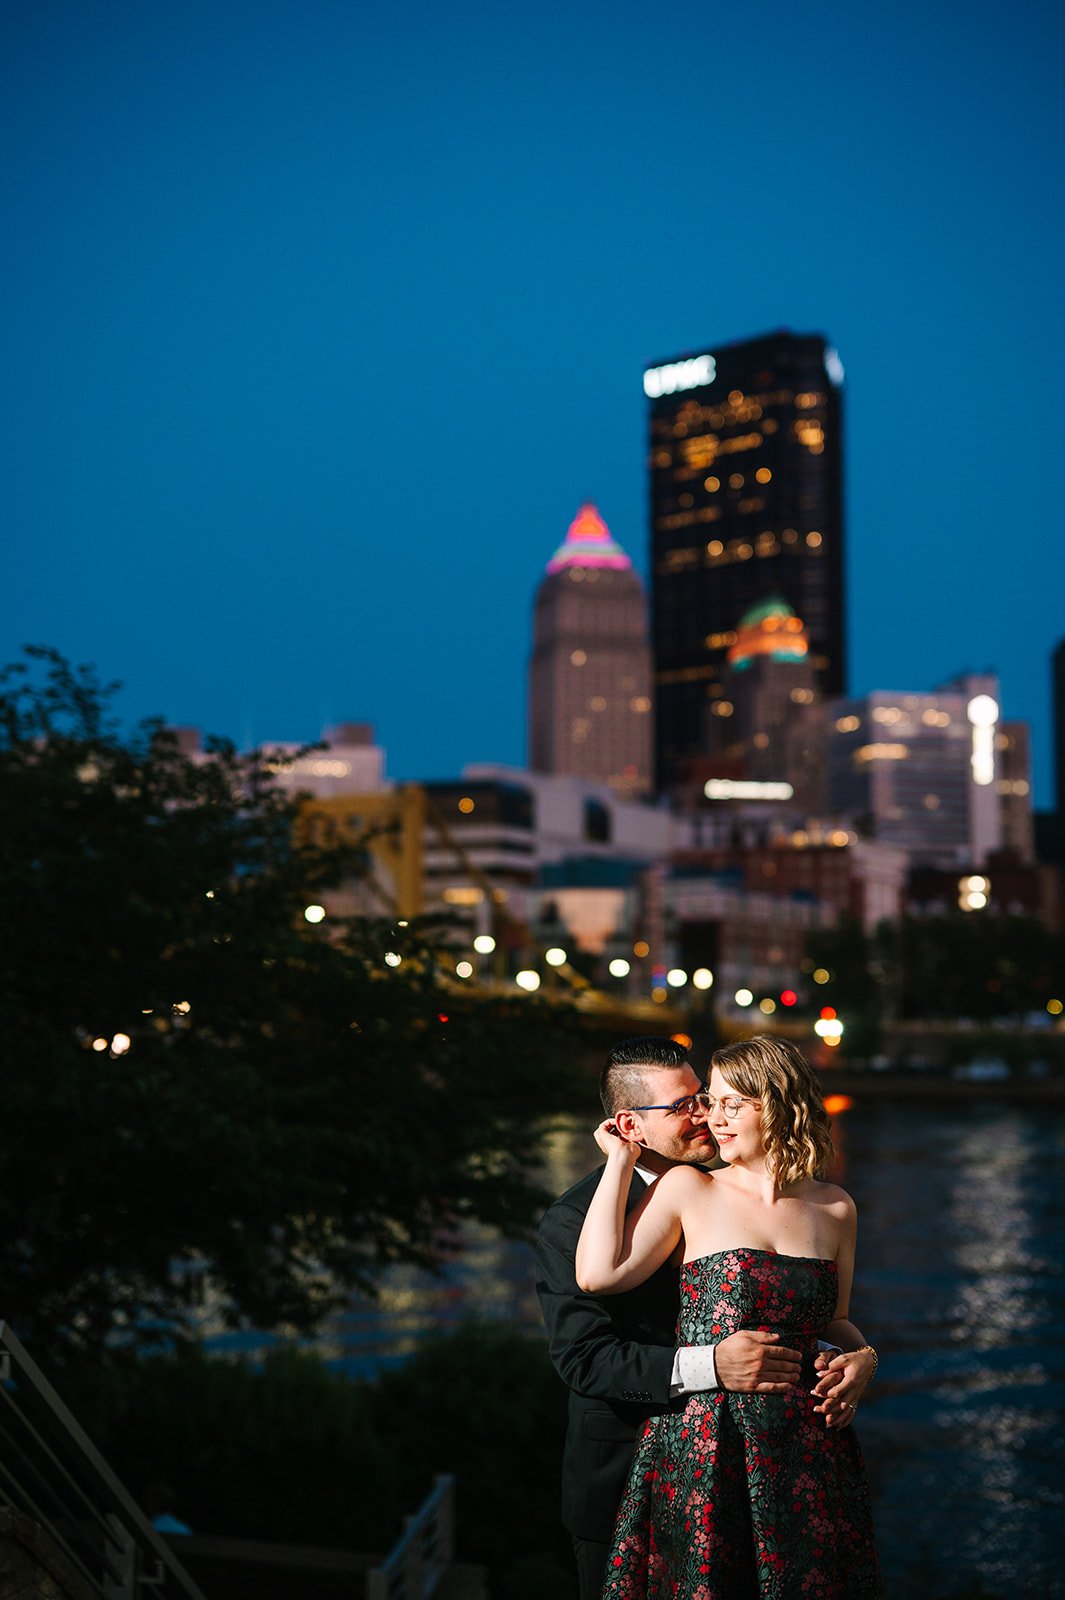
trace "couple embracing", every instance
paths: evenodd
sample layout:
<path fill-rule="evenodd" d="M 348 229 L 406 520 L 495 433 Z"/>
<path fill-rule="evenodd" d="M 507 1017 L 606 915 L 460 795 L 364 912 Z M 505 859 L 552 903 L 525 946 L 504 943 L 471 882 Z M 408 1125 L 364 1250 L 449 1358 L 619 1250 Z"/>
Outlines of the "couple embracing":
<path fill-rule="evenodd" d="M 881 1594 L 865 1473 L 851 1423 L 877 1358 L 848 1317 L 856 1232 L 854 1204 L 842 1189 L 819 1180 L 832 1152 L 829 1123 L 815 1078 L 800 1052 L 784 1039 L 752 1038 L 716 1052 L 705 1089 L 682 1048 L 669 1039 L 643 1036 L 616 1046 L 599 1081 L 605 1117 L 594 1135 L 607 1163 L 569 1190 L 542 1219 L 537 1257 L 537 1286 L 548 1329 L 550 1355 L 571 1393 L 563 1472 L 563 1521 L 573 1537 L 582 1600 L 876 1600 Z"/>

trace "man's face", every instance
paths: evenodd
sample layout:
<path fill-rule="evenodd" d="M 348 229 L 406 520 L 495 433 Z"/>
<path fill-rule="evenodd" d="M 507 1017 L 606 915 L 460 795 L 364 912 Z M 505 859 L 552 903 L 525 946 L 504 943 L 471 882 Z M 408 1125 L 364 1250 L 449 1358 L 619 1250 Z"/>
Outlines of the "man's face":
<path fill-rule="evenodd" d="M 618 1113 L 622 1128 L 650 1151 L 671 1163 L 704 1164 L 715 1158 L 716 1148 L 704 1113 L 697 1113 L 694 1119 L 685 1111 L 655 1109 Z M 703 1086 L 690 1065 L 682 1068 L 647 1068 L 643 1075 L 647 1091 L 640 1102 L 657 1107 L 667 1107 L 700 1091 Z"/>

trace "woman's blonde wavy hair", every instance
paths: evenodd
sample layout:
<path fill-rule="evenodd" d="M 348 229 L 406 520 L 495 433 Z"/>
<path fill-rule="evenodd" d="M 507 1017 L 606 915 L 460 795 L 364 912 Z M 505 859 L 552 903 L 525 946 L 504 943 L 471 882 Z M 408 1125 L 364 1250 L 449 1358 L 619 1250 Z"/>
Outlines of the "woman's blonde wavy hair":
<path fill-rule="evenodd" d="M 710 1067 L 716 1067 L 729 1085 L 740 1094 L 760 1102 L 761 1133 L 768 1166 L 777 1189 L 804 1178 L 821 1177 L 834 1152 L 828 1116 L 817 1080 L 802 1053 L 788 1040 L 766 1036 L 759 1036 L 731 1044 L 713 1053 Z"/>

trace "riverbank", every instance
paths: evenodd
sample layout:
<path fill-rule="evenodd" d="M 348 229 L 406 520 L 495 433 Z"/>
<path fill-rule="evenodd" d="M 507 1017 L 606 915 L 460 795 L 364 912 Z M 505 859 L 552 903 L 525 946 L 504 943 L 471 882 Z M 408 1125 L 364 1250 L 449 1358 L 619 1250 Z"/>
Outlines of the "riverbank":
<path fill-rule="evenodd" d="M 1045 1104 L 1065 1108 L 1065 1075 L 1029 1076 L 1007 1073 L 1000 1077 L 967 1078 L 927 1069 L 910 1069 L 861 1067 L 845 1065 L 820 1067 L 818 1074 L 825 1096 L 844 1095 L 863 1101 L 919 1100 L 923 1102 L 962 1103 L 1004 1101 L 1014 1104 Z"/>

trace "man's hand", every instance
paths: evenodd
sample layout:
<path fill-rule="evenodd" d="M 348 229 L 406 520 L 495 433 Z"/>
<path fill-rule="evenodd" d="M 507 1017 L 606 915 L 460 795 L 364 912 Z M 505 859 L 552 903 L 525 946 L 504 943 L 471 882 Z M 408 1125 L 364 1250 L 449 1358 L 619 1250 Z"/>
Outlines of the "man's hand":
<path fill-rule="evenodd" d="M 740 1330 L 717 1343 L 714 1349 L 715 1367 L 719 1386 L 725 1390 L 765 1394 L 785 1392 L 800 1379 L 801 1352 L 779 1344 L 779 1334 L 754 1330 Z"/>

